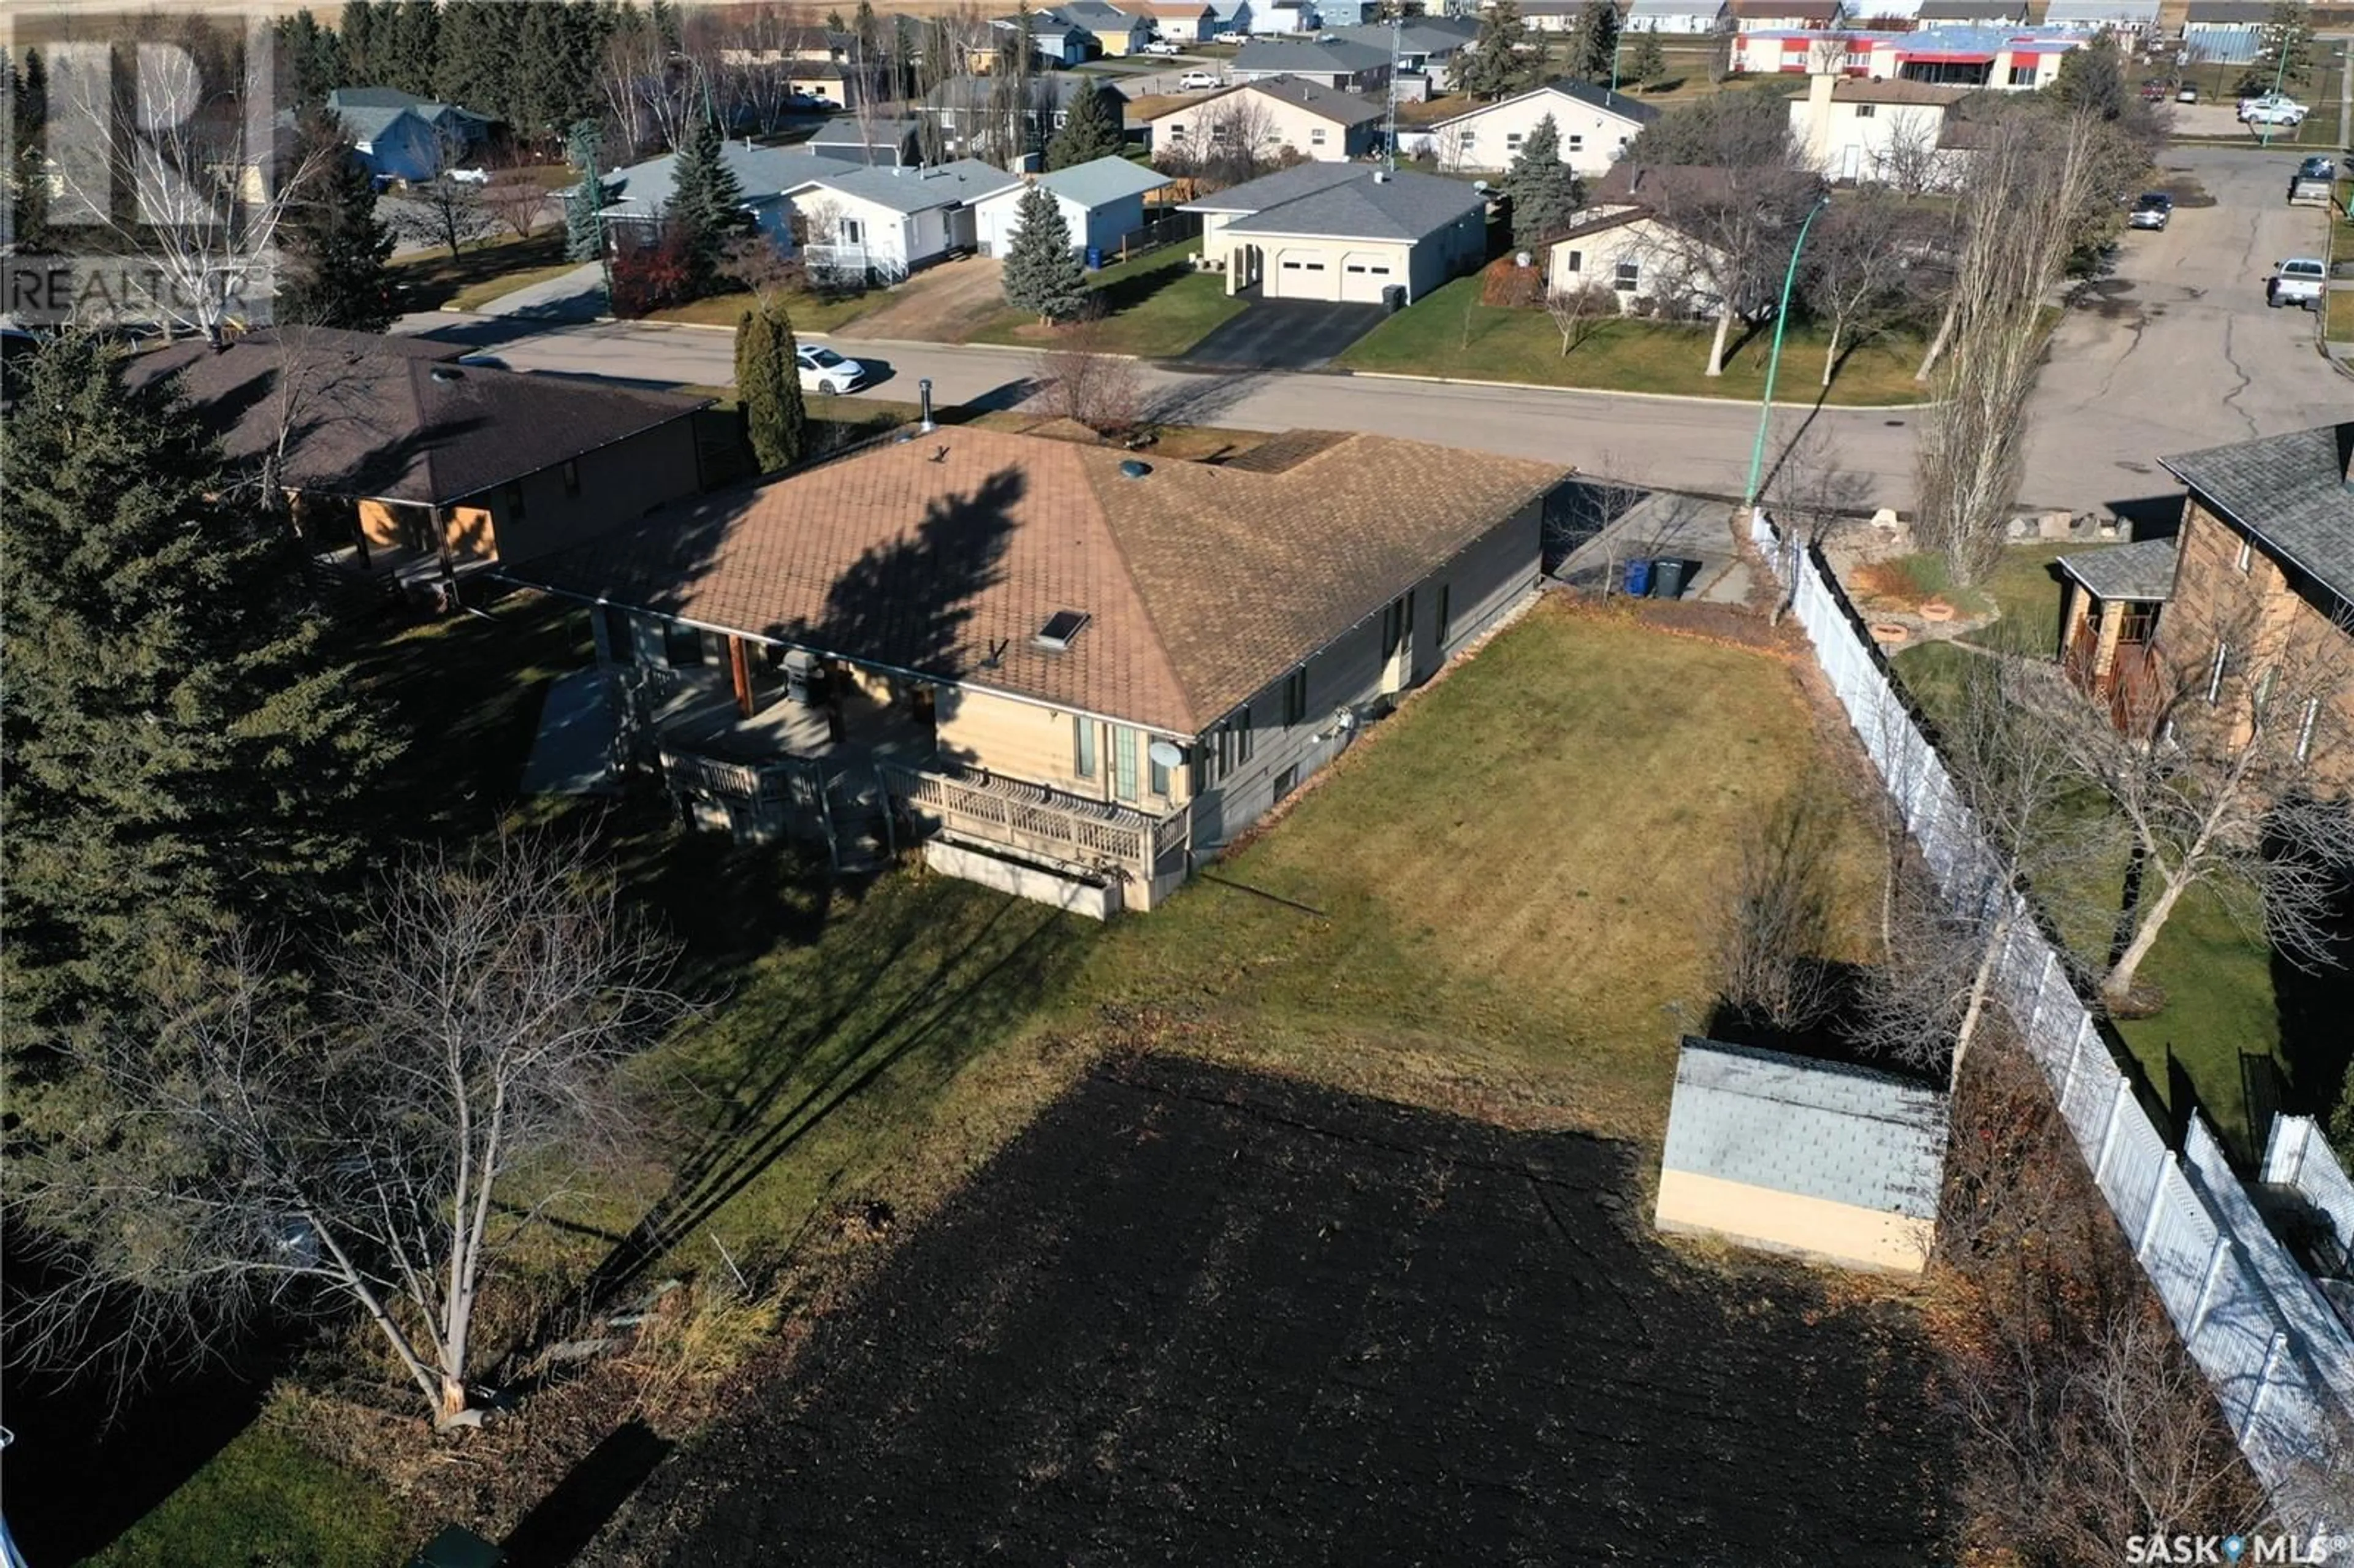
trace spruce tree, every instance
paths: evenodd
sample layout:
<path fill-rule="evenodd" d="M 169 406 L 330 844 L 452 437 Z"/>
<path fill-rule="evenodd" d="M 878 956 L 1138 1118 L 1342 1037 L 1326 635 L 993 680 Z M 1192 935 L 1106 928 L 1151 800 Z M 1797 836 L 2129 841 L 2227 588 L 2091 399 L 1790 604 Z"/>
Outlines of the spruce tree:
<path fill-rule="evenodd" d="M 735 347 L 737 388 L 747 437 L 759 472 L 774 472 L 800 461 L 806 449 L 807 414 L 797 366 L 797 342 L 782 303 L 773 301 L 761 308 L 744 312 L 738 322 Z"/>
<path fill-rule="evenodd" d="M 46 240 L 50 185 L 46 163 L 47 79 L 44 61 L 38 49 L 27 48 L 21 75 L 15 69 L 12 58 L 5 78 L 11 164 L 0 176 L 10 208 L 5 235 L 21 250 L 37 249 Z"/>
<path fill-rule="evenodd" d="M 1056 170 L 1122 154 L 1126 146 L 1125 132 L 1108 95 L 1091 89 L 1082 90 L 1074 97 L 1064 126 L 1055 133 L 1046 149 L 1046 167 Z"/>
<path fill-rule="evenodd" d="M 1033 185 L 1023 194 L 1018 211 L 1018 228 L 1008 247 L 1002 271 L 1002 288 L 1010 304 L 1038 315 L 1042 323 L 1066 322 L 1076 316 L 1087 302 L 1088 292 L 1080 259 L 1073 252 L 1070 234 L 1057 199 L 1042 186 Z"/>
<path fill-rule="evenodd" d="M 381 333 L 394 315 L 386 266 L 395 241 L 376 215 L 376 195 L 369 173 L 355 159 L 350 133 L 340 119 L 315 103 L 297 112 L 293 154 L 295 165 L 309 172 L 289 193 L 280 232 L 283 270 L 275 303 L 279 321 Z"/>
<path fill-rule="evenodd" d="M 1621 80 L 1640 85 L 1647 85 L 1661 80 L 1669 69 L 1664 47 L 1656 31 L 1648 29 L 1640 32 L 1622 62 Z"/>
<path fill-rule="evenodd" d="M 388 34 L 383 84 L 428 98 L 434 90 L 441 10 L 436 0 L 400 0 L 388 17 L 379 16 L 378 34 Z"/>
<path fill-rule="evenodd" d="M 583 177 L 566 193 L 565 205 L 567 229 L 566 257 L 572 260 L 595 260 L 603 257 L 605 247 L 603 221 L 599 214 L 610 202 L 599 163 L 601 132 L 598 121 L 584 118 L 573 125 L 568 142 L 569 160 Z"/>
<path fill-rule="evenodd" d="M 1606 84 L 1612 80 L 1621 24 L 1616 0 L 1587 0 L 1569 34 L 1567 68 L 1569 74 L 1587 81 Z"/>
<path fill-rule="evenodd" d="M 724 142 L 716 120 L 705 115 L 695 120 L 684 144 L 675 155 L 673 191 L 666 215 L 683 237 L 685 249 L 686 285 L 690 298 L 712 292 L 719 280 L 719 266 L 727 240 L 752 228 L 751 217 L 743 210 L 740 184 L 724 159 Z"/>
<path fill-rule="evenodd" d="M 1478 35 L 1456 71 L 1456 85 L 1474 99 L 1493 100 L 1516 90 L 1527 71 L 1520 53 L 1527 34 L 1515 0 L 1499 0 L 1481 14 Z"/>
<path fill-rule="evenodd" d="M 337 30 L 351 86 L 380 85 L 384 54 L 389 30 L 385 25 L 395 0 L 385 0 L 381 5 L 372 5 L 369 0 L 345 0 Z"/>
<path fill-rule="evenodd" d="M 1532 129 L 1509 171 L 1500 183 L 1510 200 L 1513 241 L 1523 246 L 1540 243 L 1565 228 L 1582 202 L 1578 180 L 1569 166 L 1561 161 L 1558 131 L 1553 116 L 1547 113 Z"/>
<path fill-rule="evenodd" d="M 273 25 L 281 82 L 291 83 L 297 104 L 323 101 L 328 92 L 344 84 L 345 63 L 341 42 L 334 29 L 323 26 L 310 10 L 304 9 Z"/>
<path fill-rule="evenodd" d="M 387 748 L 363 711 L 353 671 L 331 662 L 304 584 L 302 551 L 285 523 L 228 482 L 203 425 L 169 387 L 133 392 L 122 384 L 120 352 L 94 335 L 65 334 L 43 347 L 11 422 L 11 459 L 0 479 L 0 649 L 10 680 L 0 731 L 10 764 L 0 785 L 7 832 L 0 834 L 0 969 L 6 977 L 11 1048 L 97 1036 L 130 1014 L 154 966 L 200 953 L 233 916 L 280 927 L 318 910 L 364 842 L 343 811 L 387 759 Z"/>

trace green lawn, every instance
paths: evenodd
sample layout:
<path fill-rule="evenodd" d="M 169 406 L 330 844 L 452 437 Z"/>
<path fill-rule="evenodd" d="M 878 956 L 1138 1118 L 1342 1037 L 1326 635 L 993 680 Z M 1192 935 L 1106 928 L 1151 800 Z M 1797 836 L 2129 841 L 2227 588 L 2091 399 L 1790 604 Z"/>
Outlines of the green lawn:
<path fill-rule="evenodd" d="M 1226 296 L 1222 276 L 1194 271 L 1192 258 L 1200 249 L 1198 242 L 1161 249 L 1098 270 L 1089 281 L 1105 314 L 1089 328 L 1089 344 L 1103 351 L 1150 358 L 1175 356 L 1193 345 L 1216 326 L 1245 310 L 1245 302 Z M 1023 313 L 1007 309 L 979 323 L 964 341 L 1053 347 L 1059 338 Z"/>
<path fill-rule="evenodd" d="M 829 296 L 795 291 L 786 301 L 787 315 L 797 332 L 831 333 L 888 302 L 886 291 L 876 290 L 863 293 Z M 755 296 L 747 290 L 714 295 L 648 314 L 648 321 L 734 327 L 745 311 L 755 307 Z"/>
<path fill-rule="evenodd" d="M 392 1503 L 370 1480 L 330 1464 L 288 1436 L 258 1425 L 235 1438 L 174 1494 L 104 1550 L 84 1560 L 84 1568 L 187 1568 L 196 1564 L 300 1565 L 303 1568 L 383 1568 L 400 1560 L 405 1548 Z"/>
<path fill-rule="evenodd" d="M 2354 289 L 2333 289 L 2327 296 L 2327 322 L 2324 339 L 2330 342 L 2354 341 Z"/>
<path fill-rule="evenodd" d="M 1712 325 L 1621 319 L 1603 323 L 1589 339 L 1564 356 L 1559 334 L 1543 309 L 1489 306 L 1477 302 L 1481 281 L 1477 276 L 1456 280 L 1380 323 L 1340 356 L 1339 364 L 1353 370 L 1750 400 L 1761 397 L 1771 330 L 1734 335 L 1721 377 L 1708 378 L 1705 370 Z M 1827 335 L 1808 325 L 1787 334 L 1776 388 L 1778 402 L 1812 403 L 1819 394 L 1830 404 L 1910 404 L 1925 395 L 1914 377 L 1919 348 L 1910 338 L 1874 339 L 1846 354 L 1828 392 L 1820 387 Z"/>
<path fill-rule="evenodd" d="M 562 275 L 578 264 L 564 257 L 565 237 L 560 225 L 524 241 L 506 237 L 465 247 L 455 260 L 443 249 L 402 258 L 392 264 L 392 277 L 400 292 L 399 304 L 404 311 L 441 309 L 472 310 L 505 293 Z"/>

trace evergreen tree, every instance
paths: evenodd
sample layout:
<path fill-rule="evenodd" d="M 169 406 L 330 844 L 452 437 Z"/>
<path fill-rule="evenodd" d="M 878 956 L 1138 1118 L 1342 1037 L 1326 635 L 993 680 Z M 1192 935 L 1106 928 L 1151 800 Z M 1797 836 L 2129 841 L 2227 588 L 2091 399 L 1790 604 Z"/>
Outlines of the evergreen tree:
<path fill-rule="evenodd" d="M 527 7 L 498 5 L 461 5 L 449 7 L 442 16 L 437 44 L 433 90 L 436 98 L 512 122 L 515 78 L 522 64 L 523 26 Z"/>
<path fill-rule="evenodd" d="M 1064 127 L 1055 132 L 1046 147 L 1046 166 L 1052 171 L 1106 158 L 1121 156 L 1127 142 L 1120 119 L 1105 94 L 1096 90 L 1082 90 L 1074 96 Z"/>
<path fill-rule="evenodd" d="M 6 88 L 6 122 L 10 133 L 10 165 L 0 173 L 1 194 L 9 205 L 7 222 L 0 227 L 0 234 L 26 250 L 37 249 L 45 241 L 50 188 L 44 156 L 47 114 L 46 69 L 39 50 L 27 48 L 21 74 L 15 69 L 13 58 L 0 50 L 9 68 L 0 80 Z"/>
<path fill-rule="evenodd" d="M 574 123 L 567 145 L 571 165 L 581 172 L 582 179 L 567 193 L 565 202 L 567 230 L 566 257 L 573 260 L 598 260 L 605 252 L 605 238 L 601 209 L 609 204 L 608 188 L 600 169 L 600 125 L 595 119 L 585 118 Z"/>
<path fill-rule="evenodd" d="M 295 166 L 310 171 L 290 193 L 279 233 L 284 270 L 275 304 L 279 321 L 374 332 L 385 331 L 392 320 L 391 289 L 385 267 L 395 241 L 376 215 L 376 196 L 370 175 L 355 158 L 348 128 L 319 103 L 297 111 L 293 154 Z"/>
<path fill-rule="evenodd" d="M 1621 64 L 1621 80 L 1643 86 L 1661 80 L 1668 69 L 1667 57 L 1658 33 L 1650 28 L 1638 33 Z"/>
<path fill-rule="evenodd" d="M 1532 130 L 1500 185 L 1510 198 L 1513 241 L 1523 246 L 1540 243 L 1565 228 L 1583 200 L 1576 175 L 1561 159 L 1558 130 L 1553 116 L 1547 113 Z"/>
<path fill-rule="evenodd" d="M 199 420 L 169 387 L 133 392 L 122 383 L 120 352 L 94 335 L 67 334 L 43 347 L 11 422 L 11 459 L 0 479 L 0 649 L 10 687 L 0 727 L 10 766 L 0 784 L 0 874 L 10 894 L 0 914 L 0 972 L 5 973 L 12 1054 L 74 1034 L 91 1038 L 130 1014 L 153 968 L 200 951 L 232 916 L 281 925 L 320 908 L 362 843 L 341 812 L 388 756 L 360 706 L 353 672 L 327 660 L 293 532 L 266 508 L 238 498 Z"/>
<path fill-rule="evenodd" d="M 351 85 L 379 85 L 383 68 L 382 56 L 389 41 L 387 27 L 381 37 L 378 31 L 390 14 L 394 0 L 384 0 L 381 5 L 372 5 L 369 0 L 345 0 L 338 29 L 346 69 Z"/>
<path fill-rule="evenodd" d="M 2070 109 L 2113 122 L 2137 108 L 2139 101 L 2127 80 L 2126 62 L 2113 34 L 2104 32 L 2096 35 L 2087 47 L 2072 50 L 2062 57 L 2062 65 L 2051 89 L 2052 100 Z"/>
<path fill-rule="evenodd" d="M 518 130 L 553 143 L 578 119 L 596 111 L 595 79 L 607 36 L 605 16 L 595 5 L 582 3 L 498 8 L 518 13 L 520 30 L 509 101 L 502 112 Z"/>
<path fill-rule="evenodd" d="M 1515 90 L 1522 82 L 1527 69 L 1521 54 L 1526 32 L 1515 0 L 1499 0 L 1481 15 L 1479 31 L 1466 58 L 1457 67 L 1457 87 L 1474 99 L 1494 100 Z"/>
<path fill-rule="evenodd" d="M 1616 0 L 1587 0 L 1571 30 L 1568 40 L 1566 69 L 1570 75 L 1590 82 L 1607 84 L 1613 79 L 1621 24 Z"/>
<path fill-rule="evenodd" d="M 781 302 L 771 301 L 758 310 L 747 310 L 739 319 L 735 344 L 737 390 L 747 437 L 759 472 L 774 472 L 791 466 L 805 454 L 808 416 L 799 377 L 796 338 Z"/>
<path fill-rule="evenodd" d="M 2283 90 L 2303 84 L 2311 75 L 2314 33 L 2308 6 L 2300 0 L 2275 0 L 2265 21 L 2259 28 L 2260 49 L 2239 85 L 2243 94 L 2270 93 L 2277 84 Z"/>
<path fill-rule="evenodd" d="M 753 228 L 749 215 L 743 210 L 741 185 L 723 157 L 725 144 L 716 120 L 706 115 L 695 120 L 684 145 L 675 156 L 673 192 L 666 216 L 683 238 L 690 298 L 711 292 L 719 278 L 719 266 L 727 240 Z"/>
<path fill-rule="evenodd" d="M 1073 253 L 1070 234 L 1057 200 L 1045 189 L 1034 184 L 1021 197 L 1017 229 L 1008 246 L 1002 270 L 1002 286 L 1009 304 L 1037 314 L 1043 323 L 1067 321 L 1076 316 L 1086 304 L 1088 292 L 1080 259 Z"/>
<path fill-rule="evenodd" d="M 279 62 L 279 80 L 291 85 L 297 104 L 323 101 L 329 91 L 345 84 L 346 64 L 342 43 L 334 29 L 322 26 L 309 9 L 275 23 L 273 30 Z"/>
<path fill-rule="evenodd" d="M 380 85 L 391 86 L 419 96 L 429 96 L 434 90 L 440 18 L 439 0 L 398 0 L 388 16 L 379 16 L 378 32 L 387 35 Z"/>

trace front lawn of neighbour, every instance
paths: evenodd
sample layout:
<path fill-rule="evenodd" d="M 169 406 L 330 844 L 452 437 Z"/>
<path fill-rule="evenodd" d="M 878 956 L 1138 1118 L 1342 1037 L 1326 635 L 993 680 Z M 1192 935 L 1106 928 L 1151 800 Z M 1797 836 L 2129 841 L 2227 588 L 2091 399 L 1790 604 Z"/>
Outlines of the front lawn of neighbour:
<path fill-rule="evenodd" d="M 454 260 L 443 248 L 394 260 L 390 272 L 401 311 L 444 310 L 471 311 L 506 293 L 558 277 L 579 264 L 565 258 L 565 236 L 560 225 L 524 240 L 507 237 L 465 246 Z"/>
<path fill-rule="evenodd" d="M 1338 364 L 1352 370 L 1548 386 L 1754 400 L 1761 397 L 1772 335 L 1769 324 L 1732 339 L 1722 376 L 1705 376 L 1712 323 L 1671 323 L 1625 318 L 1605 322 L 1566 356 L 1561 353 L 1561 336 L 1544 310 L 1478 303 L 1481 281 L 1477 275 L 1456 280 L 1378 324 L 1340 356 Z M 1787 332 L 1776 390 L 1778 402 L 1881 405 L 1916 403 L 1927 394 L 1914 377 L 1920 345 L 1909 337 L 1873 338 L 1846 351 L 1829 388 L 1820 387 L 1828 334 L 1809 324 Z"/>
<path fill-rule="evenodd" d="M 1097 351 L 1153 358 L 1177 356 L 1246 307 L 1245 302 L 1227 296 L 1221 275 L 1195 271 L 1192 259 L 1200 249 L 1196 243 L 1162 249 L 1100 270 L 1090 277 L 1090 286 L 1103 313 L 1083 330 L 1087 346 Z M 1026 345 L 1049 350 L 1070 339 L 1070 333 L 1039 325 L 1034 316 L 1008 308 L 976 324 L 962 341 Z"/>
<path fill-rule="evenodd" d="M 2354 288 L 2338 288 L 2327 294 L 2327 314 L 2324 334 L 2327 342 L 2354 342 Z"/>
<path fill-rule="evenodd" d="M 786 314 L 797 333 L 830 334 L 884 304 L 891 298 L 887 291 L 875 290 L 858 293 L 826 296 L 799 290 L 785 300 Z M 735 328 L 745 312 L 757 308 L 756 297 L 748 291 L 731 291 L 647 313 L 646 321 Z"/>

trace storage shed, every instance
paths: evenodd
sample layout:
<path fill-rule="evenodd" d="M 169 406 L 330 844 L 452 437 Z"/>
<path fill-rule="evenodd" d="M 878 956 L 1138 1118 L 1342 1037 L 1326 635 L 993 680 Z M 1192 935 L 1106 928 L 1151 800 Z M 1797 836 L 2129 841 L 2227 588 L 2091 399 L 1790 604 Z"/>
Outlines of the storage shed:
<path fill-rule="evenodd" d="M 1916 1275 L 1924 1269 L 1934 1234 L 1946 1134 L 1946 1098 L 1933 1088 L 1881 1072 L 1687 1036 L 1680 1054 L 1654 1222 L 1665 1232 L 1718 1235 L 1739 1245 L 1878 1272 Z"/>

